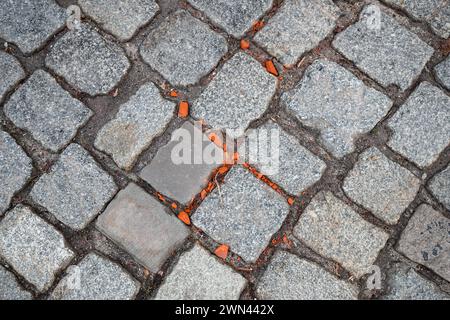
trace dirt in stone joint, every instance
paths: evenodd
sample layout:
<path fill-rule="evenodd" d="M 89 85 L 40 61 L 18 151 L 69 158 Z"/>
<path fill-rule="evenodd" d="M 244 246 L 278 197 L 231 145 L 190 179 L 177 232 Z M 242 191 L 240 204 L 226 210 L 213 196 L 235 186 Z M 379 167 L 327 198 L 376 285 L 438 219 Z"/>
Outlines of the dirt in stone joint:
<path fill-rule="evenodd" d="M 273 60 L 279 73 L 280 83 L 268 109 L 261 117 L 250 124 L 250 128 L 256 128 L 271 118 L 303 145 L 327 164 L 327 169 L 320 180 L 297 197 L 288 195 L 295 199 L 288 216 L 280 229 L 272 238 L 268 246 L 255 264 L 246 264 L 242 258 L 230 252 L 224 263 L 230 266 L 248 280 L 248 285 L 241 295 L 241 299 L 255 299 L 256 284 L 270 261 L 275 249 L 282 249 L 315 262 L 330 272 L 359 286 L 361 299 L 378 298 L 383 291 L 370 292 L 366 290 L 365 278 L 356 281 L 341 265 L 320 256 L 304 245 L 292 235 L 292 230 L 306 207 L 319 191 L 327 190 L 350 206 L 366 220 L 384 229 L 391 235 L 375 264 L 381 267 L 384 279 L 392 263 L 398 261 L 406 263 L 450 293 L 450 284 L 425 267 L 417 265 L 396 252 L 394 247 L 413 212 L 421 204 L 425 202 L 445 213 L 450 219 L 450 212 L 440 205 L 425 186 L 432 177 L 448 165 L 450 157 L 450 147 L 446 148 L 434 165 L 423 170 L 391 150 L 385 145 L 391 134 L 386 123 L 422 81 L 428 81 L 450 95 L 449 91 L 437 81 L 432 71 L 448 54 L 449 43 L 434 35 L 429 26 L 412 18 L 405 12 L 389 5 L 383 1 L 369 0 L 332 0 L 343 12 L 334 31 L 315 48 L 303 55 L 294 67 L 287 69 L 252 41 L 255 31 L 250 31 L 242 37 L 250 41 L 249 54 L 263 64 L 267 60 Z M 44 66 L 44 60 L 52 44 L 65 33 L 66 29 L 61 30 L 47 42 L 42 49 L 29 56 L 24 55 L 11 43 L 6 50 L 19 59 L 28 76 L 38 69 L 43 69 L 50 73 L 64 89 L 80 100 L 95 113 L 85 126 L 79 130 L 73 141 L 83 146 L 114 179 L 121 190 L 132 180 L 157 198 L 157 191 L 136 175 L 170 139 L 172 132 L 179 128 L 185 120 L 179 119 L 176 111 L 163 134 L 155 139 L 145 152 L 140 156 L 133 170 L 129 173 L 117 167 L 110 157 L 96 150 L 93 145 L 96 136 L 101 127 L 114 117 L 120 105 L 127 101 L 143 83 L 151 81 L 157 85 L 165 99 L 177 102 L 186 100 L 192 103 L 207 86 L 222 67 L 240 48 L 240 40 L 232 37 L 184 0 L 156 0 L 161 10 L 150 22 L 138 30 L 135 36 L 127 43 L 120 42 L 104 31 L 91 19 L 83 17 L 82 21 L 95 25 L 100 33 L 123 48 L 131 63 L 131 67 L 119 84 L 110 94 L 93 97 L 77 91 Z M 307 67 L 318 58 L 326 58 L 343 66 L 349 70 L 367 85 L 383 93 L 393 100 L 394 106 L 372 131 L 359 137 L 355 145 L 355 151 L 341 159 L 336 158 L 320 143 L 318 131 L 303 126 L 286 108 L 280 100 L 281 94 L 294 88 L 302 78 Z M 335 35 L 357 21 L 362 8 L 369 3 L 381 4 L 397 17 L 403 25 L 412 30 L 423 40 L 436 50 L 421 74 L 407 91 L 402 92 L 395 86 L 385 88 L 371 79 L 331 46 Z M 76 232 L 65 226 L 43 208 L 33 203 L 27 195 L 40 175 L 48 171 L 60 155 L 53 153 L 33 141 L 30 134 L 13 126 L 3 113 L 3 103 L 16 88 L 12 88 L 0 103 L 0 126 L 15 138 L 33 160 L 32 180 L 12 199 L 10 209 L 20 202 L 32 207 L 38 215 L 62 232 L 69 246 L 77 255 L 71 264 L 76 264 L 89 252 L 94 251 L 121 265 L 143 285 L 136 299 L 147 299 L 153 297 L 167 274 L 171 271 L 181 254 L 198 242 L 213 254 L 219 244 L 199 229 L 191 225 L 192 234 L 183 245 L 174 252 L 158 273 L 154 274 L 142 267 L 127 253 L 96 230 L 94 221 L 81 231 Z M 196 84 L 188 87 L 172 87 L 166 80 L 144 63 L 138 51 L 139 46 L 148 33 L 179 8 L 185 9 L 227 39 L 229 50 L 214 69 Z M 415 200 L 406 209 L 397 225 L 389 226 L 347 197 L 342 190 L 343 180 L 355 164 L 360 154 L 374 145 L 390 159 L 407 168 L 423 181 Z M 46 299 L 64 275 L 63 269 L 57 275 L 53 285 L 45 292 L 40 294 L 19 274 L 15 273 L 23 287 L 34 293 L 35 298 Z M 260 20 L 266 22 L 275 14 L 284 0 L 275 0 L 273 6 Z M 76 4 L 76 0 L 56 0 L 63 7 Z M 184 208 L 174 209 L 166 202 L 162 202 L 171 214 L 176 214 Z M 195 198 L 192 215 L 202 200 L 200 195 Z M 177 90 L 179 97 L 170 97 L 171 89 Z M 211 184 L 216 182 L 215 176 L 211 176 Z M 223 175 L 217 181 L 223 183 Z M 8 264 L 0 258 L 0 264 Z M 25 82 L 25 77 L 16 87 Z"/>

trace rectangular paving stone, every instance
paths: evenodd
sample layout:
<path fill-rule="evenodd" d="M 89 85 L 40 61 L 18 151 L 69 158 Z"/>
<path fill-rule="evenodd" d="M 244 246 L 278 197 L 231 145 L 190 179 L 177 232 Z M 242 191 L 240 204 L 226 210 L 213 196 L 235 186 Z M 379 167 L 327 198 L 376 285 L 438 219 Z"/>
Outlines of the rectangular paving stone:
<path fill-rule="evenodd" d="M 108 93 L 115 87 L 128 71 L 130 64 L 122 48 L 113 42 L 102 37 L 93 27 L 86 23 L 82 23 L 80 28 L 68 31 L 52 45 L 50 51 L 47 55 L 45 61 L 45 65 L 67 81 L 71 85 L 80 91 L 85 92 L 92 96 Z"/>
<path fill-rule="evenodd" d="M 359 278 L 365 274 L 370 273 L 370 269 L 377 257 L 380 251 L 385 245 L 389 237 L 387 233 L 366 221 L 342 201 L 329 192 L 321 192 L 315 196 L 302 215 L 294 230 L 294 235 L 308 246 L 321 255 L 339 262 L 344 267 Z"/>
<path fill-rule="evenodd" d="M 409 98 L 407 101 L 388 122 L 388 126 L 392 129 L 393 134 L 388 143 L 390 147 L 422 168 L 430 165 L 437 160 L 440 154 L 450 144 L 450 97 L 446 95 L 443 91 L 427 82 L 423 82 L 419 86 Z"/>
<path fill-rule="evenodd" d="M 193 224 L 217 241 L 229 245 L 231 250 L 239 255 L 248 262 L 255 262 L 268 244 L 273 234 L 279 230 L 289 211 L 289 207 L 287 201 L 243 167 L 239 166 L 232 168 L 226 177 L 224 184 L 220 187 L 220 191 L 216 188 L 201 204 L 192 217 Z"/>
<path fill-rule="evenodd" d="M 21 288 L 16 279 L 14 275 L 6 269 L 0 265 L 0 301 L 9 300 L 31 300 L 32 296 L 29 292 Z"/>
<path fill-rule="evenodd" d="M 84 13 L 88 15 L 106 30 L 116 36 L 119 40 L 124 41 L 128 40 L 133 37 L 137 30 L 151 20 L 159 10 L 159 7 L 155 0 L 129 0 L 125 1 L 117 0 L 77 0 Z"/>
<path fill-rule="evenodd" d="M 410 87 L 415 79 L 417 79 L 425 65 L 432 55 L 435 50 L 419 38 L 419 37 L 402 26 L 389 14 L 382 10 L 380 28 L 378 28 L 371 23 L 379 7 L 375 5 L 369 5 L 363 11 L 358 22 L 352 25 L 342 32 L 338 34 L 333 42 L 333 46 L 358 67 L 383 86 L 396 85 L 403 91 Z"/>
<path fill-rule="evenodd" d="M 431 269 L 450 282 L 450 220 L 435 210 L 430 206 L 426 204 L 419 206 L 403 232 L 399 241 L 397 250 L 405 255 L 410 259 Z"/>
<path fill-rule="evenodd" d="M 223 67 L 195 102 L 192 108 L 191 115 L 196 118 L 205 120 L 206 124 L 216 129 L 238 129 L 245 130 L 252 121 L 260 117 L 266 110 L 275 92 L 277 83 L 277 79 L 266 71 L 260 63 L 245 53 L 239 52 L 230 59 Z M 236 133 L 230 132 L 230 137 L 236 137 Z"/>
<path fill-rule="evenodd" d="M 50 298 L 60 300 L 129 300 L 134 298 L 138 292 L 140 287 L 139 283 L 128 274 L 118 265 L 94 253 L 89 253 L 77 266 L 69 266 L 67 275 L 61 280 L 52 293 Z"/>
<path fill-rule="evenodd" d="M 156 273 L 174 250 L 183 243 L 189 235 L 189 230 L 174 216 L 169 214 L 159 202 L 135 184 L 131 183 L 124 190 L 120 191 L 97 221 L 96 225 L 99 230 L 132 255 L 147 268 L 153 272 Z"/>
<path fill-rule="evenodd" d="M 7 209 L 14 194 L 22 188 L 30 177 L 32 172 L 32 161 L 23 150 L 8 133 L 0 130 L 0 207 L 0 216 Z"/>
<path fill-rule="evenodd" d="M 250 29 L 255 21 L 272 7 L 272 0 L 242 0 L 238 1 L 220 0 L 188 0 L 189 3 L 197 9 L 204 12 L 213 22 L 224 28 L 226 32 L 237 38 L 242 37 L 246 31 Z"/>
<path fill-rule="evenodd" d="M 8 54 L 3 51 L 0 51 L 0 70 L 2 70 L 2 76 L 0 79 L 0 101 L 2 100 L 6 93 L 16 85 L 19 81 L 25 77 L 25 73 L 19 61 L 13 56 Z"/>
<path fill-rule="evenodd" d="M 44 207 L 60 221 L 70 227 L 76 230 L 82 229 L 98 215 L 108 201 L 113 197 L 117 190 L 114 180 L 101 168 L 85 149 L 76 144 L 71 144 L 64 150 L 59 159 L 49 172 L 42 175 L 33 188 L 30 195 L 35 202 Z"/>
<path fill-rule="evenodd" d="M 372 130 L 375 126 L 387 113 L 392 106 L 392 101 L 385 95 L 367 86 L 349 71 L 336 63 L 321 59 L 316 61 L 306 70 L 303 78 L 295 89 L 283 95 L 283 99 L 298 118 L 305 125 L 320 130 L 320 141 L 337 157 L 342 157 L 354 150 L 354 142 L 359 136 Z"/>
<path fill-rule="evenodd" d="M 179 260 L 172 271 L 166 278 L 159 289 L 155 298 L 157 300 L 235 300 L 239 299 L 241 293 L 247 283 L 246 279 L 229 267 L 221 263 L 213 256 L 197 244 L 192 249 L 182 254 Z"/>
<path fill-rule="evenodd" d="M 256 293 L 259 299 L 266 300 L 356 300 L 358 296 L 358 290 L 356 286 L 349 283 L 336 277 L 314 263 L 299 258 L 293 255 L 283 251 L 277 251 L 273 257 L 262 277 L 257 285 Z"/>
<path fill-rule="evenodd" d="M 9 0 L 0 2 L 0 37 L 17 45 L 23 53 L 28 54 L 42 47 L 49 38 L 59 30 L 63 28 L 67 17 L 64 9 L 58 5 L 54 0 Z"/>
<path fill-rule="evenodd" d="M 28 131 L 32 134 L 33 138 L 40 142 L 43 146 L 55 152 L 64 147 L 76 134 L 78 129 L 86 123 L 93 113 L 81 102 L 74 98 L 59 85 L 53 77 L 43 70 L 36 70 L 24 84 L 17 89 L 6 104 L 4 110 L 7 117 L 18 127 Z"/>
<path fill-rule="evenodd" d="M 47 290 L 54 280 L 55 274 L 61 269 L 65 268 L 74 256 L 73 252 L 66 246 L 62 235 L 54 228 L 32 212 L 28 207 L 18 205 L 6 214 L 0 224 L 0 255 L 20 274 L 28 281 L 36 286 L 37 290 L 42 291 Z"/>
<path fill-rule="evenodd" d="M 404 211 L 415 198 L 421 184 L 420 180 L 409 171 L 396 163 L 390 160 L 376 148 L 371 148 L 361 154 L 357 163 L 353 169 L 348 175 L 344 181 L 343 188 L 346 194 L 356 202 L 372 212 L 377 217 L 389 224 L 396 224 Z"/>
<path fill-rule="evenodd" d="M 278 10 L 275 16 L 270 19 L 267 24 L 255 37 L 254 40 L 284 64 L 289 66 L 295 64 L 298 59 L 306 52 L 317 46 L 336 26 L 336 21 L 339 16 L 340 12 L 339 8 L 330 0 L 318 0 L 314 1 L 306 0 L 286 0 Z"/>
<path fill-rule="evenodd" d="M 120 108 L 115 118 L 106 124 L 99 132 L 95 141 L 95 147 L 99 150 L 111 154 L 118 166 L 126 170 L 131 170 L 138 157 L 151 143 L 154 137 L 162 133 L 173 115 L 175 104 L 167 100 L 163 99 L 157 87 L 153 83 L 149 82 L 140 87 L 138 91 L 124 104 Z"/>
<path fill-rule="evenodd" d="M 429 184 L 429 188 L 439 201 L 450 211 L 450 165 L 445 169 L 439 173 L 431 180 Z"/>
<path fill-rule="evenodd" d="M 438 80 L 449 90 L 450 90 L 450 56 L 447 57 L 447 58 L 435 67 L 435 73 Z"/>
<path fill-rule="evenodd" d="M 193 17 L 186 11 L 179 10 L 165 19 L 158 27 L 150 32 L 140 47 L 140 51 L 144 61 L 157 71 L 173 85 L 180 85 L 185 86 L 197 83 L 201 77 L 205 76 L 213 69 L 228 50 L 228 46 L 225 38 L 211 30 L 208 25 Z"/>
<path fill-rule="evenodd" d="M 154 188 L 161 193 L 183 204 L 187 204 L 196 195 L 201 192 L 203 188 L 207 183 L 209 177 L 213 171 L 224 163 L 224 155 L 223 150 L 219 148 L 204 135 L 200 128 L 196 127 L 189 122 L 185 122 L 182 127 L 173 133 L 171 141 L 160 149 L 149 165 L 144 168 L 139 175 Z M 211 153 L 212 157 L 208 157 Z"/>

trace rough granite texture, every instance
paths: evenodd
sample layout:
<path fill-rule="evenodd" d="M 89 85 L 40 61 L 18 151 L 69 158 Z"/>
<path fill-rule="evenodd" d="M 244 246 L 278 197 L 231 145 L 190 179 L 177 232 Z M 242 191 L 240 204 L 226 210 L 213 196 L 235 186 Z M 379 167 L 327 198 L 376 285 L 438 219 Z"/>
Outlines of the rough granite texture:
<path fill-rule="evenodd" d="M 217 241 L 229 245 L 231 250 L 239 255 L 248 262 L 255 262 L 268 244 L 272 236 L 281 226 L 289 211 L 288 202 L 272 189 L 259 180 L 245 168 L 239 166 L 232 168 L 226 177 L 224 185 L 220 186 L 220 191 L 216 188 L 201 204 L 192 217 L 192 223 Z"/>
<path fill-rule="evenodd" d="M 446 59 L 435 67 L 435 71 L 437 79 L 449 90 L 450 90 L 450 57 L 449 55 Z"/>
<path fill-rule="evenodd" d="M 42 70 L 36 70 L 24 84 L 17 89 L 6 104 L 4 110 L 7 117 L 18 127 L 28 131 L 32 134 L 33 138 L 40 142 L 43 146 L 55 152 L 64 147 L 75 136 L 78 129 L 86 123 L 93 113 L 81 102 L 73 97 L 61 87 L 51 75 Z"/>
<path fill-rule="evenodd" d="M 440 154 L 450 144 L 450 97 L 446 95 L 443 91 L 427 82 L 423 82 L 419 86 L 409 98 L 407 101 L 388 122 L 389 127 L 393 130 L 393 135 L 388 143 L 390 147 L 421 167 L 429 166 L 437 160 Z"/>
<path fill-rule="evenodd" d="M 35 202 L 49 210 L 58 220 L 72 228 L 78 230 L 83 229 L 98 214 L 117 191 L 117 187 L 112 179 L 96 162 L 87 151 L 77 144 L 71 144 L 64 150 L 59 159 L 49 172 L 42 175 L 36 183 L 31 191 L 30 195 Z"/>
<path fill-rule="evenodd" d="M 371 130 L 387 113 L 392 106 L 392 101 L 385 95 L 367 86 L 346 69 L 333 62 L 321 59 L 316 61 L 307 69 L 303 78 L 296 88 L 282 97 L 286 103 L 304 125 L 320 130 L 321 141 L 336 157 L 342 157 L 354 150 L 354 141 L 358 136 Z"/>
<path fill-rule="evenodd" d="M 370 269 L 389 237 L 387 233 L 366 221 L 343 202 L 329 192 L 320 192 L 313 199 L 301 216 L 299 221 L 294 230 L 294 235 L 307 245 L 320 254 L 336 261 L 358 277 L 370 272 Z"/>
<path fill-rule="evenodd" d="M 124 190 L 120 191 L 96 222 L 96 227 L 116 243 L 130 253 L 147 268 L 156 273 L 161 267 L 165 261 L 184 241 L 189 235 L 189 230 L 174 216 L 165 211 L 165 207 L 141 188 L 131 182 Z"/>
<path fill-rule="evenodd" d="M 28 292 L 21 288 L 16 279 L 14 275 L 6 269 L 0 265 L 0 301 L 7 300 L 32 300 L 32 295 Z"/>
<path fill-rule="evenodd" d="M 25 73 L 19 61 L 15 57 L 4 52 L 0 50 L 0 69 L 2 73 L 0 80 L 0 101 L 2 100 L 6 93 L 16 85 L 19 81 L 25 77 Z"/>
<path fill-rule="evenodd" d="M 357 203 L 361 205 L 370 211 L 379 218 L 389 224 L 396 224 L 404 211 L 415 198 L 421 184 L 420 180 L 405 168 L 390 160 L 377 149 L 373 147 L 361 154 L 357 163 L 345 179 L 343 187 L 346 194 Z"/>
<path fill-rule="evenodd" d="M 164 76 L 171 84 L 185 86 L 194 84 L 198 82 L 200 78 L 206 75 L 216 66 L 219 61 L 228 50 L 228 46 L 225 38 L 211 30 L 208 25 L 193 17 L 187 11 L 178 11 L 168 17 L 155 29 L 149 34 L 141 46 L 140 51 L 145 62 Z"/>
<path fill-rule="evenodd" d="M 100 130 L 95 141 L 95 147 L 100 150 L 112 155 L 115 162 L 122 168 L 127 170 L 131 170 L 137 158 L 151 143 L 154 137 L 158 136 L 163 132 L 173 115 L 175 104 L 161 97 L 159 90 L 153 83 L 149 82 L 140 87 L 138 91 L 124 104 L 120 108 L 114 119 L 109 122 Z"/>
<path fill-rule="evenodd" d="M 435 50 L 419 38 L 419 37 L 402 26 L 392 17 L 383 11 L 381 13 L 381 21 L 379 29 L 372 26 L 370 22 L 373 4 L 364 9 L 358 22 L 348 28 L 336 36 L 333 42 L 334 47 L 350 60 L 354 62 L 358 67 L 385 87 L 395 83 L 402 90 L 406 90 L 420 74 L 425 65 L 432 55 Z"/>
<path fill-rule="evenodd" d="M 272 258 L 272 260 L 259 282 L 256 289 L 256 293 L 259 298 L 263 300 L 356 300 L 358 295 L 358 290 L 356 286 L 339 279 L 314 263 L 299 258 L 284 251 L 278 251 Z"/>
<path fill-rule="evenodd" d="M 67 82 L 78 90 L 88 93 L 92 96 L 102 94 L 106 94 L 114 88 L 126 73 L 130 64 L 122 49 L 118 45 L 103 37 L 91 26 L 84 22 L 79 29 L 75 29 L 67 32 L 51 46 L 50 53 L 46 56 L 45 63 L 47 67 L 51 69 L 58 75 L 64 78 Z"/>
<path fill-rule="evenodd" d="M 429 184 L 429 188 L 438 200 L 450 211 L 450 164 L 446 169 L 441 172 L 434 177 Z"/>
<path fill-rule="evenodd" d="M 237 300 L 239 297 L 247 282 L 246 279 L 227 266 L 221 263 L 213 256 L 203 248 L 196 244 L 192 249 L 182 254 L 179 260 L 171 272 L 166 278 L 159 289 L 155 298 L 157 300 Z"/>
<path fill-rule="evenodd" d="M 277 79 L 266 71 L 260 63 L 245 53 L 239 52 L 227 62 L 195 102 L 192 109 L 191 115 L 198 119 L 204 119 L 206 124 L 216 129 L 238 129 L 245 130 L 252 120 L 259 118 L 266 110 L 275 92 L 277 83 Z M 235 132 L 230 132 L 230 137 L 237 137 L 239 134 Z"/>
<path fill-rule="evenodd" d="M 38 291 L 44 291 L 51 285 L 54 280 L 55 274 L 61 269 L 66 267 L 74 255 L 72 251 L 66 247 L 63 236 L 55 229 L 31 211 L 29 208 L 22 205 L 18 205 L 6 214 L 4 218 L 0 223 L 0 256 L 4 258 L 14 269 L 36 287 Z"/>

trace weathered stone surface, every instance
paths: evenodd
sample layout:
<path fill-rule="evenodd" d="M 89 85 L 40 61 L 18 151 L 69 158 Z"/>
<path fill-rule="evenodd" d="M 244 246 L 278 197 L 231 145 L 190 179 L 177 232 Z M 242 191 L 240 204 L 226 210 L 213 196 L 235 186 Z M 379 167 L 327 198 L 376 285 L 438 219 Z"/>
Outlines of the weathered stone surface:
<path fill-rule="evenodd" d="M 402 264 L 397 264 L 389 272 L 390 275 L 388 281 L 388 294 L 382 298 L 386 300 L 449 300 L 450 296 L 441 291 L 435 284 L 419 275 L 414 269 Z"/>
<path fill-rule="evenodd" d="M 394 84 L 400 87 L 401 90 L 406 90 L 420 74 L 426 63 L 433 54 L 434 49 L 424 42 L 417 36 L 402 26 L 392 17 L 381 10 L 381 21 L 378 28 L 372 22 L 375 17 L 373 12 L 380 10 L 374 5 L 370 5 L 363 10 L 359 21 L 342 32 L 338 34 L 333 42 L 333 46 L 370 76 L 384 86 Z"/>
<path fill-rule="evenodd" d="M 2 70 L 2 75 L 0 79 L 0 101 L 2 100 L 6 92 L 13 88 L 19 81 L 25 77 L 24 71 L 21 65 L 18 60 L 14 57 L 0 50 L 0 70 Z"/>
<path fill-rule="evenodd" d="M 178 246 L 182 244 L 189 234 L 189 230 L 174 216 L 166 212 L 163 205 L 135 184 L 130 183 L 125 190 L 120 191 L 97 221 L 96 225 L 98 229 L 131 254 L 141 263 L 153 272 L 158 272 L 162 265 L 169 256 Z"/>
<path fill-rule="evenodd" d="M 5 106 L 5 115 L 18 127 L 30 132 L 34 138 L 38 141 L 45 147 L 55 152 L 64 147 L 75 135 L 79 127 L 83 126 L 93 113 L 78 100 L 74 98 L 59 85 L 49 74 L 42 70 L 37 70 L 32 75 L 22 86 L 17 89 Z"/>
<path fill-rule="evenodd" d="M 30 293 L 26 291 L 21 288 L 13 274 L 6 269 L 0 265 L 0 301 L 5 300 L 29 300 L 33 298 Z"/>
<path fill-rule="evenodd" d="M 158 152 L 149 165 L 148 165 L 141 171 L 140 176 L 159 192 L 183 204 L 187 204 L 194 196 L 201 192 L 213 170 L 223 164 L 224 159 L 223 150 L 219 148 L 209 140 L 207 136 L 202 133 L 201 128 L 196 127 L 189 122 L 185 122 L 182 127 L 173 133 L 171 141 L 166 145 L 160 148 Z M 209 153 L 215 157 L 208 158 Z M 184 148 L 185 144 L 190 149 Z"/>
<path fill-rule="evenodd" d="M 376 148 L 371 148 L 360 155 L 358 162 L 353 169 L 348 175 L 344 181 L 343 188 L 346 194 L 356 202 L 368 209 L 376 216 L 389 224 L 395 224 L 398 220 L 403 212 L 414 199 L 420 187 L 420 180 L 409 171 L 396 163 L 390 160 Z"/>
<path fill-rule="evenodd" d="M 95 147 L 112 155 L 115 162 L 122 168 L 127 170 L 131 170 L 137 158 L 150 144 L 154 137 L 162 133 L 173 115 L 175 104 L 162 98 L 158 88 L 150 82 L 143 85 L 129 101 L 121 106 L 115 118 L 104 126 L 100 131 L 95 141 Z"/>
<path fill-rule="evenodd" d="M 208 125 L 216 129 L 246 129 L 250 122 L 260 117 L 266 110 L 275 92 L 277 79 L 266 71 L 259 62 L 243 52 L 239 52 L 227 62 L 193 105 L 191 116 L 198 118 L 204 119 Z M 230 132 L 230 137 L 235 137 L 239 134 Z"/>
<path fill-rule="evenodd" d="M 49 38 L 64 26 L 66 19 L 65 11 L 62 7 L 58 6 L 54 0 L 9 0 L 0 2 L 0 37 L 7 41 L 15 43 L 23 53 L 28 54 L 42 47 Z"/>
<path fill-rule="evenodd" d="M 450 164 L 447 168 L 435 176 L 431 181 L 429 185 L 429 188 L 439 201 L 450 211 Z"/>
<path fill-rule="evenodd" d="M 440 153 L 450 144 L 450 98 L 446 94 L 436 87 L 427 82 L 423 82 L 413 93 L 408 100 L 390 120 L 388 124 L 393 131 L 393 136 L 387 144 L 393 149 L 417 164 L 421 167 L 425 167 L 431 165 L 438 158 Z"/>
<path fill-rule="evenodd" d="M 155 299 L 160 300 L 237 300 L 246 284 L 245 278 L 220 262 L 208 252 L 197 244 L 189 251 L 182 255 L 172 271 L 167 277 L 159 289 Z"/>
<path fill-rule="evenodd" d="M 52 299 L 67 300 L 128 300 L 135 297 L 140 287 L 139 283 L 128 274 L 118 265 L 92 252 L 84 258 L 78 265 L 70 267 L 67 275 L 62 279 L 53 292 L 51 296 Z"/>
<path fill-rule="evenodd" d="M 117 0 L 78 0 L 83 12 L 91 17 L 107 31 L 110 32 L 122 41 L 128 40 L 135 34 L 137 30 L 152 19 L 158 11 L 159 7 L 155 0 L 129 0 L 125 1 Z"/>
<path fill-rule="evenodd" d="M 220 26 L 235 37 L 240 38 L 253 24 L 258 18 L 271 8 L 272 4 L 272 0 L 242 0 L 238 1 L 218 0 L 187 0 L 196 8 L 204 12 L 212 21 Z"/>
<path fill-rule="evenodd" d="M 315 196 L 302 215 L 298 223 L 294 229 L 294 235 L 315 251 L 324 256 L 340 263 L 347 269 L 358 277 L 370 272 L 370 268 L 376 259 L 380 251 L 384 246 L 389 237 L 387 233 L 366 221 L 343 202 L 335 197 L 329 192 L 322 192 Z"/>
<path fill-rule="evenodd" d="M 369 132 L 386 114 L 392 106 L 392 101 L 385 95 L 367 86 L 346 69 L 333 62 L 325 60 L 318 60 L 307 69 L 303 78 L 297 88 L 283 96 L 288 106 L 304 125 L 320 130 L 322 143 L 337 157 L 342 157 L 354 150 L 354 141 L 359 135 Z"/>
<path fill-rule="evenodd" d="M 449 90 L 450 90 L 450 56 L 448 56 L 445 60 L 435 67 L 435 72 L 437 77 L 445 87 Z"/>
<path fill-rule="evenodd" d="M 269 20 L 267 25 L 255 37 L 255 41 L 265 48 L 268 52 L 277 58 L 285 65 L 294 65 L 301 55 L 315 47 L 335 28 L 335 23 L 340 13 L 339 8 L 330 0 L 318 0 L 314 1 L 306 0 L 286 0 L 276 14 L 276 15 Z"/>
<path fill-rule="evenodd" d="M 22 188 L 31 175 L 32 169 L 32 161 L 10 135 L 5 132 L 0 130 L 0 210 L 0 215 L 9 207 L 11 199 L 15 192 Z"/>
<path fill-rule="evenodd" d="M 117 188 L 113 180 L 95 161 L 86 150 L 76 144 L 71 144 L 64 150 L 59 159 L 49 172 L 41 176 L 34 186 L 30 194 L 33 200 L 50 211 L 56 218 L 73 229 L 79 230 L 84 228 L 103 208 L 116 192 Z"/>
<path fill-rule="evenodd" d="M 201 77 L 205 76 L 212 70 L 227 51 L 228 47 L 225 38 L 211 30 L 208 25 L 198 20 L 185 11 L 178 11 L 168 17 L 154 30 L 149 34 L 143 43 L 140 50 L 142 56 L 145 62 L 162 74 L 171 84 L 185 86 L 193 84 L 199 81 Z"/>
<path fill-rule="evenodd" d="M 106 94 L 115 87 L 128 70 L 130 64 L 122 49 L 116 44 L 104 38 L 88 24 L 83 23 L 79 29 L 70 30 L 59 39 L 52 46 L 50 52 L 47 56 L 45 62 L 46 66 L 65 79 L 70 84 L 80 91 L 85 92 L 91 95 Z"/>
<path fill-rule="evenodd" d="M 358 293 L 357 287 L 343 280 L 339 279 L 314 263 L 299 258 L 293 255 L 283 251 L 277 251 L 273 257 L 266 271 L 257 285 L 257 295 L 260 299 L 267 300 L 351 300 L 357 299 Z"/>
<path fill-rule="evenodd" d="M 268 244 L 273 234 L 277 231 L 288 214 L 289 208 L 287 201 L 272 189 L 259 180 L 247 170 L 240 166 L 232 168 L 225 179 L 225 183 L 221 186 L 220 191 L 216 189 L 203 201 L 192 217 L 192 222 L 199 228 L 203 230 L 216 241 L 229 245 L 231 250 L 239 255 L 248 262 L 255 262 L 259 256 Z"/>
<path fill-rule="evenodd" d="M 50 225 L 36 215 L 27 207 L 19 205 L 6 214 L 4 218 L 0 223 L 0 255 L 19 273 L 31 283 L 36 286 L 37 290 L 43 291 L 49 287 L 53 281 L 56 272 L 61 269 L 67 266 L 73 256 L 73 252 L 65 245 L 63 236 Z"/>
<path fill-rule="evenodd" d="M 433 270 L 444 278 L 450 281 L 450 219 L 445 217 L 428 205 L 424 204 L 418 208 L 406 227 L 401 236 L 398 246 L 398 250 L 412 260 L 416 262 L 424 265 Z"/>

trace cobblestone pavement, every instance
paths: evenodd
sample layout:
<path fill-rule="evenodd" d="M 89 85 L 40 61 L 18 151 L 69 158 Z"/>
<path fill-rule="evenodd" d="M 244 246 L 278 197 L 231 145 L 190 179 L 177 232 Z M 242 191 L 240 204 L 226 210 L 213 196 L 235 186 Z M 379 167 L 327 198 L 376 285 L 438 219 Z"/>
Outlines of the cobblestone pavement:
<path fill-rule="evenodd" d="M 164 0 L 2 0 L 0 10 L 0 299 L 450 299 L 450 0 Z M 264 168 L 239 162 L 234 154 L 225 164 L 176 165 L 170 160 L 175 137 L 182 129 L 206 138 L 193 144 L 216 152 L 229 159 L 228 146 L 194 126 L 193 121 L 202 119 L 207 128 L 280 129 L 280 171 L 263 176 Z M 76 3 L 82 10 L 81 24 L 68 29 L 66 8 Z M 239 145 L 243 138 L 231 135 Z"/>

